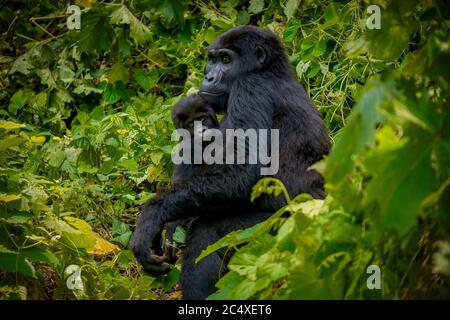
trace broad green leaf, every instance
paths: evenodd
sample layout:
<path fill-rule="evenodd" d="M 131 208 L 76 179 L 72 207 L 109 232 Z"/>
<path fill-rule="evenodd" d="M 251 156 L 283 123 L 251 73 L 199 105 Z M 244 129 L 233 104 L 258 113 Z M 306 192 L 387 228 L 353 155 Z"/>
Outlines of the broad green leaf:
<path fill-rule="evenodd" d="M 129 265 L 129 264 L 135 260 L 135 258 L 133 252 L 129 250 L 122 250 L 117 254 L 116 259 L 116 261 L 119 265 L 124 266 L 124 267 Z"/>
<path fill-rule="evenodd" d="M 380 208 L 380 227 L 387 229 L 396 229 L 402 236 L 416 223 L 421 210 L 422 201 L 437 187 L 431 160 L 432 156 L 432 148 L 431 137 L 424 132 L 421 136 L 416 136 L 414 140 L 398 139 L 392 129 L 387 126 L 378 135 L 378 146 L 369 153 L 367 158 L 364 162 L 366 168 L 373 176 L 367 186 L 367 202 L 376 201 Z"/>
<path fill-rule="evenodd" d="M 12 252 L 4 248 L 0 247 L 0 270 L 7 272 L 18 272 L 31 277 L 36 277 L 36 271 L 32 263 L 16 252 Z"/>
<path fill-rule="evenodd" d="M 342 182 L 354 167 L 354 156 L 362 153 L 375 144 L 375 138 L 376 126 L 384 122 L 385 120 L 380 111 L 381 105 L 390 101 L 393 97 L 393 82 L 381 83 L 377 81 L 373 81 L 366 85 L 366 90 L 363 94 L 350 115 L 346 126 L 339 135 L 331 152 L 326 161 L 326 166 L 324 174 L 329 184 L 338 184 Z"/>
<path fill-rule="evenodd" d="M 135 160 L 131 159 L 122 159 L 119 163 L 119 165 L 123 167 L 127 170 L 133 172 L 137 172 L 139 168 L 139 166 L 137 162 Z"/>
<path fill-rule="evenodd" d="M 78 46 L 80 53 L 96 51 L 105 51 L 110 49 L 114 36 L 114 30 L 110 25 L 104 9 L 99 6 L 94 6 L 86 13 L 82 15 L 82 30 L 79 34 L 79 39 Z"/>
<path fill-rule="evenodd" d="M 150 90 L 158 81 L 159 77 L 159 73 L 157 69 L 153 69 L 149 71 L 145 69 L 139 69 L 135 71 L 133 75 L 133 79 L 146 91 Z"/>
<path fill-rule="evenodd" d="M 130 35 L 137 44 L 142 44 L 151 38 L 152 34 L 148 27 L 144 25 L 141 21 L 136 18 L 125 5 L 122 5 L 111 14 L 111 22 L 114 24 L 126 24 L 130 25 Z"/>

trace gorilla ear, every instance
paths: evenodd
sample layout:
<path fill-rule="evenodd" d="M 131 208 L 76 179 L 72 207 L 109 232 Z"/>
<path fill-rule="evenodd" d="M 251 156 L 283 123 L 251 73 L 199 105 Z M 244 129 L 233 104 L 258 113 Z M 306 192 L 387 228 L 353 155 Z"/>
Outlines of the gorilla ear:
<path fill-rule="evenodd" d="M 263 47 L 259 46 L 257 46 L 256 49 L 256 56 L 260 64 L 264 63 L 266 59 L 266 52 Z"/>

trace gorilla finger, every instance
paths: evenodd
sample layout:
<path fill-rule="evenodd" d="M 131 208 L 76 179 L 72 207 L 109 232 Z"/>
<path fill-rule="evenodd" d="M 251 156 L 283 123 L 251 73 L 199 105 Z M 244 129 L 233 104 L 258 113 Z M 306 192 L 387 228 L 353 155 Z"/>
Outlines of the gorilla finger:
<path fill-rule="evenodd" d="M 142 265 L 144 269 L 147 273 L 159 275 L 157 274 L 164 274 L 168 272 L 171 268 L 171 265 L 165 262 L 160 264 L 153 264 L 146 262 L 142 264 Z"/>
<path fill-rule="evenodd" d="M 164 256 L 166 256 L 169 262 L 175 262 L 177 257 L 176 256 L 176 248 L 172 243 L 168 242 L 167 241 L 164 252 Z"/>
<path fill-rule="evenodd" d="M 168 261 L 168 257 L 165 254 L 161 255 L 155 254 L 152 252 L 150 252 L 146 259 L 146 262 L 152 264 L 161 264 L 167 261 Z"/>

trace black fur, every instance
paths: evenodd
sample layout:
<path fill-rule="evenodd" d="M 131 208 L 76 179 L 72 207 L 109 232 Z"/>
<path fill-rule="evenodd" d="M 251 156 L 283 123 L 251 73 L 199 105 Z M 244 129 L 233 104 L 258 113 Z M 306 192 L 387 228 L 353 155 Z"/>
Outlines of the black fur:
<path fill-rule="evenodd" d="M 235 28 L 221 35 L 211 46 L 210 50 L 225 48 L 233 50 L 239 56 L 238 67 L 221 77 L 222 84 L 226 82 L 226 93 L 214 102 L 216 110 L 225 110 L 225 116 L 219 125 L 221 131 L 229 128 L 280 129 L 279 171 L 274 177 L 280 179 L 286 186 L 290 194 L 309 193 L 315 197 L 320 198 L 324 196 L 322 179 L 317 172 L 308 170 L 309 166 L 319 160 L 329 151 L 330 143 L 323 120 L 301 85 L 295 80 L 281 43 L 270 31 L 251 26 Z M 161 229 L 167 222 L 194 216 L 198 217 L 189 230 L 181 277 L 181 285 L 185 299 L 203 299 L 214 291 L 214 284 L 222 271 L 221 267 L 226 261 L 222 251 L 209 256 L 195 266 L 193 261 L 202 250 L 230 231 L 250 226 L 260 222 L 267 218 L 267 214 L 280 208 L 284 204 L 281 199 L 264 198 L 254 204 L 249 201 L 252 187 L 260 178 L 260 165 L 204 165 L 202 171 L 197 173 L 184 183 L 174 186 L 172 190 L 153 199 L 146 204 L 138 221 L 130 246 L 146 271 L 153 272 L 161 260 L 159 256 L 161 252 L 160 239 Z M 265 59 L 259 59 L 261 50 L 265 53 Z"/>
<path fill-rule="evenodd" d="M 219 124 L 216 114 L 212 106 L 208 103 L 199 95 L 192 95 L 194 96 L 189 96 L 175 104 L 172 110 L 172 119 L 176 129 L 185 129 L 189 131 L 191 137 L 190 144 L 186 150 L 191 150 L 191 155 L 193 158 L 194 138 L 193 140 L 194 132 L 194 121 L 202 121 L 202 126 L 207 129 L 218 128 Z M 181 184 L 190 179 L 195 172 L 202 169 L 204 165 L 198 164 L 186 164 L 182 163 L 175 166 L 174 172 L 172 178 L 172 183 L 174 186 Z M 204 147 L 208 144 L 203 143 L 202 147 Z"/>

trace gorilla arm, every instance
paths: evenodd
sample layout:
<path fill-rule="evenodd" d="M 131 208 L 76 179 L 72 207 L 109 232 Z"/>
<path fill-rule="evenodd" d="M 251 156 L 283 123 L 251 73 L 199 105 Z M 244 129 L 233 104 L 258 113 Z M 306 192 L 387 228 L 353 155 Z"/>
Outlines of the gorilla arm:
<path fill-rule="evenodd" d="M 176 187 L 170 191 L 149 201 L 144 207 L 143 211 L 138 219 L 130 246 L 132 250 L 147 272 L 156 273 L 163 272 L 161 268 L 167 260 L 166 254 L 162 255 L 161 242 L 161 233 L 164 223 L 192 216 L 198 216 L 216 211 L 215 206 L 219 205 L 223 209 L 224 205 L 235 203 L 248 203 L 252 187 L 259 178 L 259 164 L 229 165 L 225 164 L 205 166 L 204 172 L 199 173 L 184 184 Z M 267 89 L 260 83 L 255 83 L 258 79 L 248 76 L 245 82 L 238 82 L 231 91 L 228 103 L 229 106 L 226 117 L 220 125 L 220 129 L 225 137 L 225 130 L 238 128 L 243 129 L 271 129 L 274 106 L 271 98 L 267 96 Z"/>

